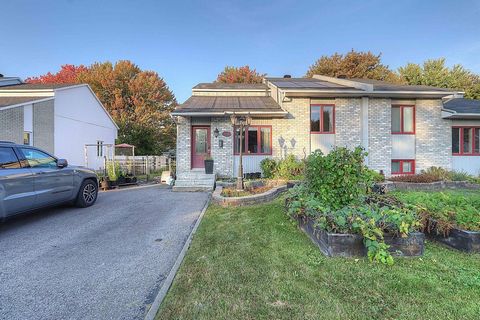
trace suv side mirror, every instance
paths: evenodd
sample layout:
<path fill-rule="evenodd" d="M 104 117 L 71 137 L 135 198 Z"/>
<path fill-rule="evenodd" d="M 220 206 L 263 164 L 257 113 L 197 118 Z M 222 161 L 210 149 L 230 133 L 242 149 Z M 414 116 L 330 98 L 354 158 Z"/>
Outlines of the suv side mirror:
<path fill-rule="evenodd" d="M 58 159 L 57 162 L 57 167 L 59 168 L 63 168 L 68 166 L 68 163 L 66 159 Z"/>

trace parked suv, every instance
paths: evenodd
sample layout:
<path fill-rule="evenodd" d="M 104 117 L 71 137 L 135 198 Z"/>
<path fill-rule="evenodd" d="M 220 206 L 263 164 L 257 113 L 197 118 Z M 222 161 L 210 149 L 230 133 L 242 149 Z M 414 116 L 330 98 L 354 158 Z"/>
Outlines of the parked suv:
<path fill-rule="evenodd" d="M 14 144 L 10 142 L 0 141 L 0 219 L 13 215 L 40 208 L 69 202 L 79 207 L 87 207 L 93 205 L 97 199 L 98 185 L 96 173 L 88 168 L 69 166 L 65 159 L 59 159 L 35 147 Z"/>

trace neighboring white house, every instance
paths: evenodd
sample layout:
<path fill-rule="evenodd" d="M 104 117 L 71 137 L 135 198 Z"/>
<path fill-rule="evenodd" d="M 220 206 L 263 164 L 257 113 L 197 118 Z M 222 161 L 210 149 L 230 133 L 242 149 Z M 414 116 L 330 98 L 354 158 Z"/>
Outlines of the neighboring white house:
<path fill-rule="evenodd" d="M 74 85 L 70 84 L 32 84 L 22 83 L 19 78 L 0 78 L 0 140 L 4 140 L 38 147 L 60 158 L 66 158 L 71 165 L 86 165 L 93 169 L 102 169 L 106 153 L 109 149 L 105 145 L 113 145 L 117 136 L 118 127 L 91 89 L 87 84 Z M 85 145 L 91 145 L 87 149 Z"/>

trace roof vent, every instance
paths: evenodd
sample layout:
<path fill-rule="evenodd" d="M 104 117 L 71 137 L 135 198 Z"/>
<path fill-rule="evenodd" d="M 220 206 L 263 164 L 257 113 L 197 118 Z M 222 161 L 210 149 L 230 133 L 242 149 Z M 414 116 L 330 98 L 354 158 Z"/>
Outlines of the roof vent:
<path fill-rule="evenodd" d="M 282 77 L 284 78 L 291 78 L 291 75 L 287 74 Z"/>

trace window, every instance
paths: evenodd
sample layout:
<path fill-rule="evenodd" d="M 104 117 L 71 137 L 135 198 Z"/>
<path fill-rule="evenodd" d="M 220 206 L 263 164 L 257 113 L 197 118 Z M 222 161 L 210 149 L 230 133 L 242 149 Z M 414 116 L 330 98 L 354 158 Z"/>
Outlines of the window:
<path fill-rule="evenodd" d="M 41 151 L 36 149 L 26 148 L 20 148 L 20 149 L 24 155 L 30 167 L 35 168 L 52 168 L 57 166 L 56 161 L 56 159 L 49 155 Z"/>
<path fill-rule="evenodd" d="M 13 149 L 8 147 L 0 147 L 0 169 L 14 169 L 19 168 L 21 167 L 17 157 Z"/>
<path fill-rule="evenodd" d="M 452 155 L 480 155 L 480 127 L 452 127 Z"/>
<path fill-rule="evenodd" d="M 311 110 L 310 129 L 311 133 L 334 133 L 334 105 L 311 105 Z"/>
<path fill-rule="evenodd" d="M 391 130 L 392 134 L 415 134 L 415 106 L 392 106 L 391 117 Z"/>
<path fill-rule="evenodd" d="M 31 146 L 32 144 L 32 138 L 31 140 L 32 133 L 30 132 L 25 131 L 23 135 L 23 143 L 24 145 L 28 145 Z"/>
<path fill-rule="evenodd" d="M 392 160 L 391 164 L 391 168 L 392 174 L 414 174 L 415 172 L 415 160 Z"/>
<path fill-rule="evenodd" d="M 244 128 L 242 143 L 243 149 L 243 154 L 271 154 L 271 126 L 250 126 Z M 235 146 L 234 150 L 235 154 L 239 154 L 240 148 L 240 131 L 238 127 L 235 130 Z"/>
<path fill-rule="evenodd" d="M 103 157 L 103 141 L 97 141 L 97 157 Z"/>

